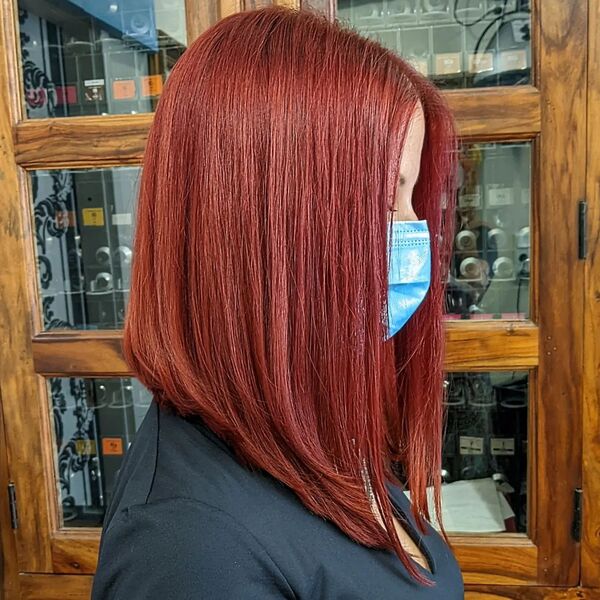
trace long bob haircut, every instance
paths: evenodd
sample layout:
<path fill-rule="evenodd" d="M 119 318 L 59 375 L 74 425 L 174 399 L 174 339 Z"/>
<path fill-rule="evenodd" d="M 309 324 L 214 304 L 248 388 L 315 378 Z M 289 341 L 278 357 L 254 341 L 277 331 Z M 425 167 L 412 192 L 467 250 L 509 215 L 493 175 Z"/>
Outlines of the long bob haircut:
<path fill-rule="evenodd" d="M 271 7 L 235 14 L 221 20 L 196 39 L 173 67 L 158 103 L 144 155 L 138 200 L 131 290 L 124 331 L 123 352 L 130 369 L 153 394 L 158 404 L 183 416 L 198 416 L 231 447 L 245 468 L 265 471 L 290 488 L 309 511 L 331 521 L 359 544 L 393 550 L 413 578 L 426 586 L 434 583 L 417 569 L 397 536 L 386 481 L 410 489 L 413 514 L 422 533 L 429 514 L 425 488 L 434 486 L 435 511 L 447 544 L 440 508 L 441 452 L 445 415 L 443 408 L 443 299 L 453 235 L 457 138 L 451 113 L 439 90 L 400 57 L 347 26 L 305 9 Z M 425 299 L 399 334 L 386 341 L 388 235 L 405 135 L 419 102 L 423 108 L 426 132 L 413 204 L 417 217 L 428 220 L 432 253 L 431 286 Z M 365 490 L 364 472 L 369 476 L 385 529 L 377 522 Z"/>

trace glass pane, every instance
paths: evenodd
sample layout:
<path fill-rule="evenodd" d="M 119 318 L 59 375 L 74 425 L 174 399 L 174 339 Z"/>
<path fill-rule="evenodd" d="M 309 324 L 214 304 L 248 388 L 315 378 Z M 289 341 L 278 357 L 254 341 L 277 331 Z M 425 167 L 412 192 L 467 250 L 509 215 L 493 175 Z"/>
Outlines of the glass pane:
<path fill-rule="evenodd" d="M 101 526 L 106 509 L 112 497 L 116 475 L 124 456 L 151 402 L 152 396 L 137 380 L 126 378 L 91 379 L 87 378 L 49 378 L 47 382 L 54 418 L 56 462 L 57 475 L 64 527 L 86 527 Z"/>
<path fill-rule="evenodd" d="M 462 145 L 459 164 L 459 184 L 456 215 L 456 230 L 453 259 L 451 263 L 446 296 L 446 319 L 524 319 L 529 317 L 531 157 L 531 144 L 527 143 L 479 143 Z"/>
<path fill-rule="evenodd" d="M 119 2 L 91 2 L 87 0 L 19 0 L 20 39 L 26 114 L 30 118 L 150 112 L 154 110 L 165 81 L 175 63 L 187 46 L 185 19 L 184 0 L 126 0 Z"/>
<path fill-rule="evenodd" d="M 338 18 L 350 24 L 364 35 L 375 38 L 413 64 L 417 70 L 444 88 L 463 88 L 526 84 L 531 83 L 531 51 L 530 36 L 531 16 L 529 0 L 338 0 Z"/>
<path fill-rule="evenodd" d="M 40 296 L 44 329 L 66 328 L 77 329 L 113 329 L 122 327 L 129 288 L 132 253 L 133 216 L 140 167 L 90 170 L 58 170 L 33 172 L 31 176 Z"/>
<path fill-rule="evenodd" d="M 527 533 L 528 403 L 528 372 L 455 372 L 446 374 L 446 399 L 447 418 L 443 449 L 442 492 L 442 515 L 447 532 L 466 534 Z M 434 512 L 432 488 L 429 488 L 429 507 L 433 525 L 439 528 Z"/>

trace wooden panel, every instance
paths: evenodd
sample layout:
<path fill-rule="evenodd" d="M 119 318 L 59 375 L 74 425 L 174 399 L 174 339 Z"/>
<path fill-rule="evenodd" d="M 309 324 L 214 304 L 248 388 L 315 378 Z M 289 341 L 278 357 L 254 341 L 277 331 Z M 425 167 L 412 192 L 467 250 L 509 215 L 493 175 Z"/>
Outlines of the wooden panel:
<path fill-rule="evenodd" d="M 451 321 L 446 323 L 446 337 L 447 341 L 446 368 L 451 371 L 505 370 L 530 369 L 538 365 L 538 327 L 529 322 L 515 321 Z M 121 348 L 122 331 L 116 330 L 88 331 L 54 330 L 35 335 L 32 342 L 35 372 L 45 376 L 129 376 L 130 372 L 122 357 Z"/>
<path fill-rule="evenodd" d="M 218 0 L 219 11 L 220 11 L 219 17 L 224 18 L 232 14 L 242 11 L 244 8 L 244 0 Z"/>
<path fill-rule="evenodd" d="M 80 530 L 63 530 L 55 533 L 51 541 L 53 561 L 53 569 L 54 573 L 77 574 L 92 574 L 96 571 L 100 538 L 100 529 L 84 528 Z"/>
<path fill-rule="evenodd" d="M 529 369 L 537 366 L 539 359 L 539 331 L 536 325 L 528 321 L 509 321 L 447 321 L 445 325 L 447 346 L 445 360 L 445 368 L 451 371 L 477 371 L 494 369 L 511 370 Z"/>
<path fill-rule="evenodd" d="M 92 586 L 92 576 L 58 575 L 20 574 L 22 593 L 21 600 L 89 600 Z M 598 590 L 579 588 L 564 589 L 524 586 L 467 585 L 465 599 L 472 600 L 599 600 L 600 594 Z"/>
<path fill-rule="evenodd" d="M 519 86 L 476 89 L 450 90 L 444 92 L 457 120 L 460 135 L 464 138 L 488 139 L 498 141 L 516 139 L 530 139 L 540 132 L 541 126 L 541 102 L 539 90 L 531 86 Z"/>
<path fill-rule="evenodd" d="M 531 600 L 600 600 L 600 595 L 598 590 L 575 588 L 564 589 L 556 588 L 532 587 L 510 587 L 486 585 L 487 586 L 472 586 L 468 587 L 465 596 L 466 600 L 504 600 L 508 599 Z"/>
<path fill-rule="evenodd" d="M 81 331 L 65 330 L 40 333 L 35 336 L 32 343 L 34 359 L 34 367 L 36 372 L 45 376 L 59 376 L 63 375 L 78 376 L 129 376 L 129 371 L 122 357 L 121 349 L 122 331 Z"/>
<path fill-rule="evenodd" d="M 516 538 L 512 544 L 507 543 L 506 539 L 501 537 L 496 541 L 492 535 L 486 538 L 479 538 L 479 543 L 460 544 L 460 541 L 451 539 L 458 561 L 459 561 L 465 584 L 502 584 L 506 585 L 525 584 L 533 584 L 537 581 L 538 569 L 538 549 L 522 535 L 520 540 Z"/>
<path fill-rule="evenodd" d="M 26 169 L 121 165 L 141 163 L 147 135 L 154 115 L 150 114 L 96 116 L 29 120 L 18 123 L 15 134 L 16 162 Z M 476 94 L 468 90 L 445 91 L 456 117 L 460 134 L 466 140 L 471 139 L 486 140 L 530 139 L 540 131 L 540 100 L 539 91 L 527 86 L 519 89 L 505 88 L 478 90 Z"/>
<path fill-rule="evenodd" d="M 0 333 L 3 341 L 0 345 L 0 384 L 10 478 L 15 482 L 18 501 L 19 525 L 16 534 L 19 570 L 49 571 L 52 565 L 49 541 L 52 517 L 48 505 L 48 492 L 57 488 L 46 478 L 52 465 L 47 413 L 42 407 L 40 389 L 41 378 L 34 374 L 31 346 L 32 318 L 38 312 L 32 304 L 33 274 L 36 270 L 33 255 L 33 235 L 27 208 L 28 204 L 20 193 L 20 173 L 14 161 L 12 125 L 20 118 L 19 96 L 21 88 L 18 68 L 16 24 L 16 2 L 2 0 L 0 14 L 0 91 L 0 179 L 2 183 L 0 198 L 0 229 L 1 233 L 0 256 Z M 3 486 L 0 493 L 5 495 L 7 489 Z"/>
<path fill-rule="evenodd" d="M 587 176 L 588 220 L 588 254 L 586 270 L 585 303 L 584 389 L 583 448 L 583 491 L 584 495 L 583 512 L 582 565 L 582 582 L 586 585 L 600 587 L 600 390 L 600 144 L 597 134 L 600 117 L 600 0 L 589 0 L 589 30 L 590 34 L 588 64 Z"/>
<path fill-rule="evenodd" d="M 533 316 L 540 325 L 540 362 L 536 395 L 535 448 L 538 459 L 532 467 L 535 471 L 536 540 L 539 545 L 539 583 L 547 585 L 576 585 L 579 581 L 580 554 L 578 546 L 571 537 L 571 521 L 573 513 L 573 490 L 581 484 L 583 302 L 582 298 L 584 266 L 578 259 L 577 201 L 585 194 L 586 154 L 585 125 L 586 102 L 587 3 L 580 0 L 565 0 L 561 2 L 535 2 L 533 16 L 536 77 L 542 99 L 542 126 L 532 180 L 538 183 L 533 200 L 532 231 L 532 271 L 535 276 L 534 306 L 539 314 Z"/>
<path fill-rule="evenodd" d="M 217 22 L 221 16 L 219 2 L 215 0 L 185 0 L 186 27 L 187 31 L 187 42 L 188 48 L 199 35 L 213 24 Z"/>
<path fill-rule="evenodd" d="M 73 167 L 90 166 L 108 166 L 141 163 L 148 131 L 153 118 L 152 112 L 147 114 L 94 116 L 28 120 L 18 124 L 15 131 L 15 146 L 16 162 L 27 169 Z"/>
<path fill-rule="evenodd" d="M 89 600 L 91 592 L 93 579 L 91 576 L 45 575 L 39 574 L 21 574 L 20 578 L 22 593 L 21 600 Z"/>
<path fill-rule="evenodd" d="M 0 492 L 0 535 L 2 552 L 0 565 L 1 597 L 10 599 L 19 597 L 18 562 L 16 540 L 11 524 L 8 494 Z M 0 411 L 0 490 L 4 491 L 11 480 L 9 469 L 5 436 L 5 425 L 1 409 Z M 8 400 L 2 398 L 2 391 L 0 387 L 0 407 Z"/>
<path fill-rule="evenodd" d="M 328 16 L 330 20 L 334 19 L 336 12 L 336 0 L 300 0 L 301 7 L 320 12 Z"/>
<path fill-rule="evenodd" d="M 463 573 L 464 582 L 472 584 L 497 584 L 510 585 L 535 583 L 537 576 L 538 550 L 526 536 L 505 534 L 497 536 L 451 536 L 452 544 Z M 52 539 L 53 569 L 54 573 L 75 574 L 93 574 L 96 568 L 100 534 L 100 529 L 86 529 L 78 530 L 72 529 L 57 532 Z"/>

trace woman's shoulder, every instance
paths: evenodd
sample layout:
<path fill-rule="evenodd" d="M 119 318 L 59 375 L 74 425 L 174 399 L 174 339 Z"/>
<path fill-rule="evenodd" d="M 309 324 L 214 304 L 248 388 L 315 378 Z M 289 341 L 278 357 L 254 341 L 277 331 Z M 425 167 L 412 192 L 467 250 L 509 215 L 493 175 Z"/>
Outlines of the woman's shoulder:
<path fill-rule="evenodd" d="M 161 598 L 279 598 L 295 598 L 291 588 L 284 575 L 257 538 L 242 523 L 220 508 L 195 499 L 174 497 L 127 506 L 117 513 L 103 534 L 91 600 L 149 600 Z"/>
<path fill-rule="evenodd" d="M 119 473 L 104 525 L 105 529 L 110 528 L 113 517 L 132 506 L 173 502 L 194 504 L 219 509 L 243 522 L 249 514 L 258 519 L 267 505 L 273 512 L 278 503 L 292 509 L 296 506 L 291 491 L 264 471 L 247 469 L 236 459 L 233 449 L 208 428 L 200 418 L 187 419 L 160 407 L 153 401 L 125 457 Z"/>

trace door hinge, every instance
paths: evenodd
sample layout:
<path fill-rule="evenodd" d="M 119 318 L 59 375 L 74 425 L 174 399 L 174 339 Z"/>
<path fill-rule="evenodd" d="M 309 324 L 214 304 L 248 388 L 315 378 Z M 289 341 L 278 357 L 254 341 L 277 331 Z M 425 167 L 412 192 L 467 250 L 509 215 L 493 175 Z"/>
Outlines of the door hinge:
<path fill-rule="evenodd" d="M 578 259 L 587 259 L 587 200 L 580 200 L 578 206 Z"/>
<path fill-rule="evenodd" d="M 10 510 L 11 525 L 13 529 L 18 529 L 18 515 L 17 510 L 16 491 L 15 484 L 11 481 L 8 485 L 9 506 Z"/>
<path fill-rule="evenodd" d="M 582 518 L 582 504 L 583 496 L 581 487 L 574 490 L 574 496 L 572 530 L 572 535 L 573 539 L 577 542 L 581 542 Z"/>

